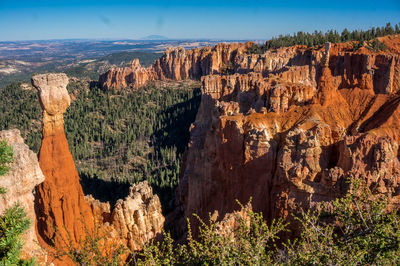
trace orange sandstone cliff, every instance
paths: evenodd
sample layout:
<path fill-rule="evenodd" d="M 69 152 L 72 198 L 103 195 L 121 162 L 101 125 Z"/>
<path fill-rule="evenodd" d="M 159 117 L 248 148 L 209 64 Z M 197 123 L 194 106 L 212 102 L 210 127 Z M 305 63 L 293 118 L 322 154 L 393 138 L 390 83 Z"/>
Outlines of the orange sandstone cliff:
<path fill-rule="evenodd" d="M 400 94 L 400 56 L 394 48 L 385 52 L 361 51 L 351 52 L 346 44 L 330 44 L 317 49 L 298 47 L 283 48 L 260 55 L 239 55 L 248 59 L 237 62 L 234 75 L 210 75 L 202 77 L 202 100 L 195 122 L 191 129 L 191 137 L 179 186 L 179 192 L 185 215 L 190 218 L 194 212 L 206 219 L 215 209 L 222 215 L 236 211 L 235 199 L 245 203 L 252 197 L 253 208 L 264 213 L 267 218 L 286 217 L 292 212 L 316 207 L 319 202 L 332 200 L 344 194 L 348 188 L 347 178 L 360 177 L 366 179 L 371 186 L 388 195 L 392 204 L 398 206 L 400 198 L 400 168 L 398 143 L 400 138 Z M 392 36 L 397 41 L 400 36 Z"/>
<path fill-rule="evenodd" d="M 104 89 L 131 87 L 138 88 L 151 79 L 164 80 L 200 79 L 202 86 L 202 100 L 196 119 L 191 128 L 191 137 L 184 160 L 178 191 L 181 205 L 178 209 L 183 210 L 185 216 L 190 218 L 194 212 L 207 220 L 209 212 L 218 211 L 220 217 L 237 209 L 236 199 L 245 204 L 251 196 L 254 211 L 262 211 L 267 218 L 286 217 L 292 212 L 316 207 L 319 202 L 332 200 L 344 194 L 348 189 L 347 178 L 358 177 L 366 179 L 371 186 L 388 195 L 392 204 L 398 206 L 400 198 L 400 165 L 399 160 L 400 120 L 400 35 L 378 38 L 389 48 L 385 51 L 375 52 L 364 47 L 354 52 L 351 43 L 331 44 L 314 48 L 301 46 L 285 47 L 259 54 L 248 54 L 246 51 L 250 44 L 219 44 L 212 48 L 208 47 L 187 51 L 181 48 L 169 49 L 147 70 L 150 74 L 137 83 L 129 83 L 129 75 L 135 72 L 135 68 L 113 69 L 99 77 L 100 84 Z"/>
<path fill-rule="evenodd" d="M 186 50 L 182 48 L 168 48 L 160 59 L 156 60 L 153 65 L 147 68 L 141 67 L 138 59 L 133 60 L 130 66 L 122 68 L 113 68 L 99 76 L 99 85 L 104 89 L 120 89 L 128 87 L 132 87 L 136 89 L 147 84 L 148 80 L 164 80 L 169 79 L 179 81 L 187 79 L 200 79 L 202 75 L 215 74 L 228 71 L 232 69 L 235 56 L 245 51 L 247 46 L 242 44 L 227 44 L 221 43 L 213 47 L 206 47 L 201 49 L 197 48 L 192 50 Z"/>

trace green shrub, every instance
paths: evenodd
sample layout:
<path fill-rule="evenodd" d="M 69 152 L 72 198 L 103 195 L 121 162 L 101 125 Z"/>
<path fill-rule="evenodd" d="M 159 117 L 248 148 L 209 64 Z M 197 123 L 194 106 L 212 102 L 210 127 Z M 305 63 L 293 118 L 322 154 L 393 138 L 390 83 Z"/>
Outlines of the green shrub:
<path fill-rule="evenodd" d="M 304 212 L 296 218 L 301 226 L 302 232 L 300 237 L 294 241 L 286 244 L 285 253 L 279 257 L 279 261 L 288 264 L 325 265 L 394 265 L 400 263 L 400 218 L 397 211 L 387 211 L 387 196 L 380 194 L 375 194 L 362 180 L 356 179 L 351 182 L 351 192 L 344 197 L 336 200 L 330 204 L 325 203 L 319 211 L 311 212 Z"/>
<path fill-rule="evenodd" d="M 164 233 L 164 238 L 162 242 L 153 241 L 146 245 L 137 264 L 142 265 L 267 265 L 372 265 L 380 264 L 385 265 L 398 265 L 400 261 L 400 218 L 397 211 L 388 211 L 387 196 L 380 194 L 375 194 L 362 180 L 354 179 L 351 183 L 351 190 L 345 197 L 321 204 L 315 211 L 305 211 L 295 217 L 296 226 L 300 226 L 301 233 L 297 238 L 283 242 L 280 248 L 275 245 L 279 233 L 287 231 L 287 226 L 282 220 L 274 221 L 269 227 L 261 215 L 246 208 L 247 218 L 239 218 L 239 226 L 233 230 L 233 234 L 226 234 L 215 221 L 210 219 L 210 223 L 206 224 L 200 220 L 201 224 L 199 238 L 193 239 L 189 224 L 187 240 L 185 244 L 176 244 L 168 233 Z"/>
<path fill-rule="evenodd" d="M 0 176 L 6 174 L 10 168 L 9 164 L 13 161 L 13 151 L 11 146 L 7 145 L 7 144 L 5 140 L 1 140 L 3 141 L 0 141 Z"/>
<path fill-rule="evenodd" d="M 22 245 L 22 243 L 20 239 L 20 235 L 24 233 L 28 229 L 30 225 L 30 221 L 26 216 L 25 210 L 16 203 L 12 208 L 7 209 L 4 214 L 0 216 L 0 265 L 34 265 L 34 260 L 27 261 L 21 260 L 20 256 Z"/>
<path fill-rule="evenodd" d="M 129 250 L 115 239 L 109 238 L 109 233 L 102 226 L 102 224 L 97 222 L 93 216 L 95 223 L 93 228 L 88 228 L 83 218 L 84 229 L 85 233 L 81 237 L 77 243 L 73 241 L 69 231 L 65 232 L 68 234 L 65 237 L 57 231 L 56 232 L 61 239 L 62 245 L 55 246 L 55 250 L 50 253 L 55 258 L 62 260 L 68 257 L 75 265 L 114 266 L 121 265 L 128 256 L 129 254 Z"/>
<path fill-rule="evenodd" d="M 195 217 L 200 221 L 199 234 L 197 238 L 193 238 L 189 222 L 188 231 L 187 244 L 175 244 L 171 237 L 168 233 L 164 233 L 164 241 L 160 242 L 152 241 L 145 246 L 141 254 L 141 258 L 137 262 L 138 265 L 170 265 L 174 264 L 183 265 L 254 265 L 269 264 L 273 262 L 274 256 L 276 249 L 276 241 L 279 240 L 278 234 L 286 230 L 286 226 L 281 219 L 268 226 L 262 214 L 253 212 L 249 204 L 245 207 L 242 206 L 241 216 L 237 213 L 233 214 L 236 225 L 232 230 L 224 230 L 219 223 L 210 217 L 208 225 L 197 216 Z"/>

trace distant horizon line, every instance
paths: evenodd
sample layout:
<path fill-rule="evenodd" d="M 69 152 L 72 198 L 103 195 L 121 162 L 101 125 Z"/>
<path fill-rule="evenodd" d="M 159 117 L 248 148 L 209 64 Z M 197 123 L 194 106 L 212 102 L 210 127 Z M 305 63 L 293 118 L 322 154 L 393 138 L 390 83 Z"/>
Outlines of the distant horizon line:
<path fill-rule="evenodd" d="M 222 39 L 214 38 L 177 38 L 155 39 L 146 39 L 144 37 L 140 39 L 120 38 L 64 38 L 42 39 L 29 39 L 7 40 L 0 40 L 0 43 L 13 42 L 27 42 L 50 41 L 150 41 L 154 42 L 171 41 L 225 41 L 234 42 L 241 41 L 239 42 L 254 41 L 266 41 L 270 39 L 262 38 L 240 39 L 230 39 L 220 38 Z"/>
<path fill-rule="evenodd" d="M 248 38 L 244 39 L 238 38 L 207 38 L 203 37 L 195 38 L 170 38 L 163 35 L 153 34 L 148 35 L 137 39 L 129 38 L 116 38 L 112 37 L 94 38 L 62 38 L 40 39 L 29 39 L 7 40 L 0 40 L 0 43 L 11 42 L 28 42 L 51 41 L 151 41 L 155 42 L 168 41 L 216 41 L 239 42 L 244 42 L 248 41 L 259 42 L 264 42 L 276 38 L 281 35 L 285 36 L 288 35 L 290 36 L 297 33 L 302 32 L 308 34 L 312 34 L 312 31 L 295 31 L 295 32 L 276 35 L 265 38 Z M 347 29 L 348 30 L 352 31 L 356 30 L 361 31 L 371 30 L 373 28 L 383 28 L 388 25 L 392 26 L 400 26 L 400 23 L 393 23 L 393 25 L 387 21 L 385 25 L 377 26 L 371 26 L 367 28 L 363 29 L 353 29 L 345 27 L 343 30 Z M 314 30 L 325 34 L 331 31 L 337 31 L 339 34 L 342 30 L 332 28 L 328 30 Z"/>

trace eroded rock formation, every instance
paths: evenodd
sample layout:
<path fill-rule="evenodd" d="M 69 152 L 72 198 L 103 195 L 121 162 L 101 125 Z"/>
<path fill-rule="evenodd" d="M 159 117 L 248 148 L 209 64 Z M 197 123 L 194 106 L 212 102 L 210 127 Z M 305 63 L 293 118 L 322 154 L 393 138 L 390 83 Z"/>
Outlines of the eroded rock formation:
<path fill-rule="evenodd" d="M 364 49 L 353 51 L 351 44 L 333 44 L 315 48 L 297 46 L 268 51 L 261 55 L 247 54 L 246 50 L 249 44 L 220 44 L 212 48 L 195 49 L 188 51 L 181 49 L 170 49 L 149 68 L 142 68 L 136 60 L 129 68 L 113 69 L 99 78 L 104 89 L 119 89 L 129 86 L 138 88 L 152 79 L 166 80 L 202 79 L 202 100 L 195 122 L 191 128 L 191 138 L 185 158 L 178 190 L 185 216 L 191 218 L 194 212 L 204 219 L 216 210 L 222 217 L 237 210 L 236 199 L 245 204 L 251 197 L 254 211 L 262 211 L 267 219 L 279 217 L 289 217 L 291 212 L 313 208 L 320 202 L 331 200 L 346 193 L 348 187 L 347 178 L 361 177 L 388 195 L 393 206 L 398 206 L 400 197 L 399 147 L 400 133 L 399 129 L 400 113 L 400 57 L 397 45 L 390 45 L 387 52 L 375 52 Z M 134 250 L 142 244 L 141 240 L 153 237 L 160 231 L 164 220 L 162 216 L 158 198 L 152 195 L 151 190 L 145 183 L 131 188 L 131 194 L 123 201 L 119 201 L 111 213 L 109 205 L 88 198 L 92 212 L 101 219 L 111 236 L 120 240 Z M 44 83 L 41 102 L 44 109 L 44 137 L 40 157 L 40 162 L 45 175 L 53 176 L 62 169 L 48 158 L 42 158 L 42 151 L 53 156 L 65 147 L 62 114 L 70 101 L 60 93 L 45 93 L 46 86 L 53 78 L 39 78 L 39 83 Z M 61 200 L 66 201 L 64 197 L 50 197 L 50 185 L 39 190 L 46 215 L 52 225 L 55 220 L 49 202 L 53 202 L 62 208 Z M 79 205 L 66 205 L 87 209 L 88 205 L 83 201 L 79 181 L 72 189 L 79 196 L 73 200 Z M 60 102 L 54 108 L 45 100 L 55 98 Z M 50 238 L 55 234 L 45 226 L 44 235 Z M 399 44 L 400 36 L 392 36 L 390 41 Z M 56 146 L 57 138 L 62 138 L 63 148 Z M 75 174 L 75 168 L 69 168 Z"/>
<path fill-rule="evenodd" d="M 202 79 L 202 101 L 194 124 L 191 129 L 191 137 L 178 189 L 186 218 L 195 213 L 206 219 L 209 213 L 218 210 L 221 216 L 234 211 L 236 198 L 245 203 L 253 196 L 253 206 L 256 211 L 262 211 L 270 219 L 280 216 L 287 217 L 290 212 L 313 207 L 320 201 L 334 199 L 347 191 L 346 179 L 357 176 L 366 178 L 370 184 L 379 184 L 379 189 L 389 195 L 393 204 L 399 201 L 399 174 L 397 170 L 398 158 L 399 125 L 400 51 L 400 35 L 379 38 L 389 48 L 385 51 L 375 52 L 364 47 L 354 52 L 352 43 L 330 44 L 314 48 L 300 46 L 286 47 L 268 51 L 263 54 L 249 54 L 245 51 L 250 44 L 225 44 L 187 51 L 181 48 L 167 50 L 162 57 L 146 70 L 152 74 L 137 83 L 142 85 L 150 79 L 165 80 Z M 99 79 L 106 89 L 127 87 L 125 82 L 116 82 L 110 87 L 106 73 Z M 126 69 L 112 72 L 125 73 Z"/>
<path fill-rule="evenodd" d="M 221 43 L 212 48 L 208 47 L 200 49 L 196 48 L 188 51 L 182 48 L 170 48 L 166 50 L 161 58 L 155 61 L 153 65 L 147 68 L 141 68 L 138 59 L 133 60 L 130 66 L 122 68 L 113 68 L 99 77 L 100 86 L 104 89 L 120 89 L 128 87 L 137 88 L 141 86 L 146 85 L 149 80 L 163 80 L 170 79 L 178 81 L 188 79 L 199 79 L 204 75 L 221 73 L 233 70 L 233 65 L 236 55 L 243 53 L 249 44 L 227 44 Z"/>
<path fill-rule="evenodd" d="M 141 248 L 143 244 L 161 232 L 164 220 L 159 199 L 145 181 L 130 188 L 130 193 L 125 200 L 119 200 L 111 213 L 109 204 L 100 202 L 90 196 L 84 197 L 72 156 L 70 152 L 64 130 L 64 122 L 63 115 L 70 103 L 70 98 L 67 91 L 68 77 L 64 74 L 45 74 L 32 77 L 32 84 L 38 91 L 40 101 L 43 111 L 43 135 L 42 144 L 39 155 L 39 163 L 45 177 L 44 181 L 37 189 L 36 201 L 37 229 L 40 243 L 45 247 L 54 247 L 65 251 L 65 246 L 70 244 L 79 246 L 80 241 L 84 239 L 87 233 L 100 228 L 99 234 L 105 234 L 109 243 L 124 244 L 133 251 Z M 71 264 L 69 260 L 62 257 L 63 261 L 56 261 L 59 265 Z"/>
<path fill-rule="evenodd" d="M 5 210 L 14 206 L 14 204 L 19 203 L 24 209 L 31 222 L 31 226 L 22 236 L 23 245 L 22 254 L 22 258 L 36 258 L 41 261 L 44 254 L 42 248 L 39 246 L 35 231 L 35 223 L 36 217 L 34 209 L 34 196 L 32 192 L 36 186 L 43 182 L 45 178 L 40 168 L 36 154 L 25 144 L 20 134 L 19 129 L 0 131 L 0 141 L 4 140 L 13 148 L 14 159 L 7 174 L 0 176 L 0 187 L 4 188 L 8 191 L 4 194 L 0 195 L 0 214 L 2 214 Z"/>
<path fill-rule="evenodd" d="M 38 91 L 39 98 L 43 112 L 43 129 L 42 144 L 39 153 L 39 163 L 45 177 L 45 181 L 36 189 L 37 196 L 36 201 L 37 227 L 39 239 L 44 244 L 62 247 L 69 239 L 76 245 L 85 235 L 85 227 L 90 230 L 93 226 L 93 221 L 90 208 L 85 201 L 81 185 L 80 186 L 79 179 L 64 131 L 64 122 L 63 115 L 70 103 L 70 99 L 66 87 L 68 83 L 68 77 L 64 74 L 45 74 L 32 76 L 32 84 Z"/>
<path fill-rule="evenodd" d="M 129 195 L 123 200 L 118 200 L 111 213 L 109 204 L 100 202 L 94 199 L 90 196 L 87 197 L 93 211 L 103 224 L 103 228 L 111 238 L 117 239 L 132 251 L 141 249 L 144 243 L 154 238 L 161 233 L 165 220 L 162 214 L 161 204 L 157 195 L 153 195 L 152 188 L 148 185 L 147 180 L 136 185 L 131 185 Z"/>
<path fill-rule="evenodd" d="M 334 44 L 314 49 L 299 47 L 283 48 L 260 55 L 237 54 L 234 66 L 235 75 L 210 75 L 202 77 L 202 100 L 195 122 L 191 129 L 191 137 L 179 186 L 180 197 L 187 218 L 194 213 L 205 219 L 216 209 L 221 216 L 236 210 L 236 199 L 245 204 L 251 196 L 254 211 L 262 211 L 267 218 L 286 217 L 292 212 L 315 207 L 319 202 L 331 200 L 345 193 L 348 188 L 347 179 L 357 177 L 365 178 L 370 185 L 378 187 L 379 191 L 388 195 L 392 204 L 398 205 L 400 198 L 400 179 L 398 145 L 400 135 L 399 126 L 400 56 L 393 45 L 387 52 L 360 51 L 352 52 L 348 44 Z M 392 36 L 394 43 L 400 36 Z"/>
<path fill-rule="evenodd" d="M 136 89 L 147 84 L 150 80 L 154 79 L 154 72 L 152 68 L 147 69 L 142 67 L 138 59 L 134 59 L 128 67 L 123 67 L 113 68 L 104 74 L 100 76 L 99 81 L 103 89 L 109 89 L 114 88 L 119 89 L 121 88 L 132 87 Z"/>

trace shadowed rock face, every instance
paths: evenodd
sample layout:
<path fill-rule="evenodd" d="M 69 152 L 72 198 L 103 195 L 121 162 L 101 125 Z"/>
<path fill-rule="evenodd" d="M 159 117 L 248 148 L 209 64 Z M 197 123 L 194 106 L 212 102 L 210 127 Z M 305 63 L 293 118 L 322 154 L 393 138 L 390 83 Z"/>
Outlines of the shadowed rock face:
<path fill-rule="evenodd" d="M 193 212 L 208 220 L 208 213 L 217 210 L 221 217 L 238 209 L 235 199 L 245 203 L 252 197 L 252 204 L 255 211 L 262 211 L 269 220 L 279 217 L 290 217 L 289 213 L 316 207 L 319 202 L 332 200 L 346 193 L 348 186 L 346 182 L 348 178 L 360 177 L 366 179 L 370 185 L 389 196 L 392 206 L 400 206 L 400 179 L 398 145 L 400 137 L 400 111 L 399 106 L 400 56 L 392 46 L 390 51 L 377 53 L 369 51 L 350 52 L 346 44 L 331 44 L 329 53 L 322 48 L 311 51 L 305 48 L 291 47 L 259 55 L 239 55 L 250 59 L 239 61 L 235 70 L 239 72 L 231 75 L 210 75 L 202 77 L 202 100 L 195 122 L 191 128 L 191 136 L 179 185 L 180 198 L 186 217 L 192 217 Z M 391 40 L 399 40 L 400 36 L 393 36 Z"/>
<path fill-rule="evenodd" d="M 25 258 L 30 258 L 34 257 L 41 260 L 44 254 L 38 244 L 34 225 L 36 218 L 34 207 L 34 196 L 32 192 L 36 186 L 43 182 L 45 178 L 39 166 L 36 154 L 25 144 L 20 134 L 19 130 L 15 129 L 11 130 L 0 131 L 0 141 L 4 140 L 12 147 L 14 155 L 14 159 L 7 174 L 0 176 L 0 187 L 6 188 L 6 194 L 0 195 L 0 215 L 6 210 L 18 202 L 22 208 L 23 207 L 27 214 L 27 216 L 30 220 L 32 225 L 22 237 L 23 242 L 22 257 Z"/>
<path fill-rule="evenodd" d="M 45 177 L 45 181 L 37 187 L 36 194 L 37 233 L 42 244 L 54 245 L 59 247 L 64 245 L 64 241 L 71 239 L 73 243 L 77 243 L 85 236 L 85 227 L 90 230 L 93 226 L 93 221 L 90 208 L 84 199 L 83 191 L 79 182 L 79 177 L 77 173 L 64 131 L 64 124 L 63 115 L 70 103 L 70 99 L 66 87 L 68 83 L 68 77 L 64 74 L 44 74 L 32 76 L 32 85 L 37 89 L 43 113 L 43 133 L 42 144 L 39 153 L 39 163 Z"/>

